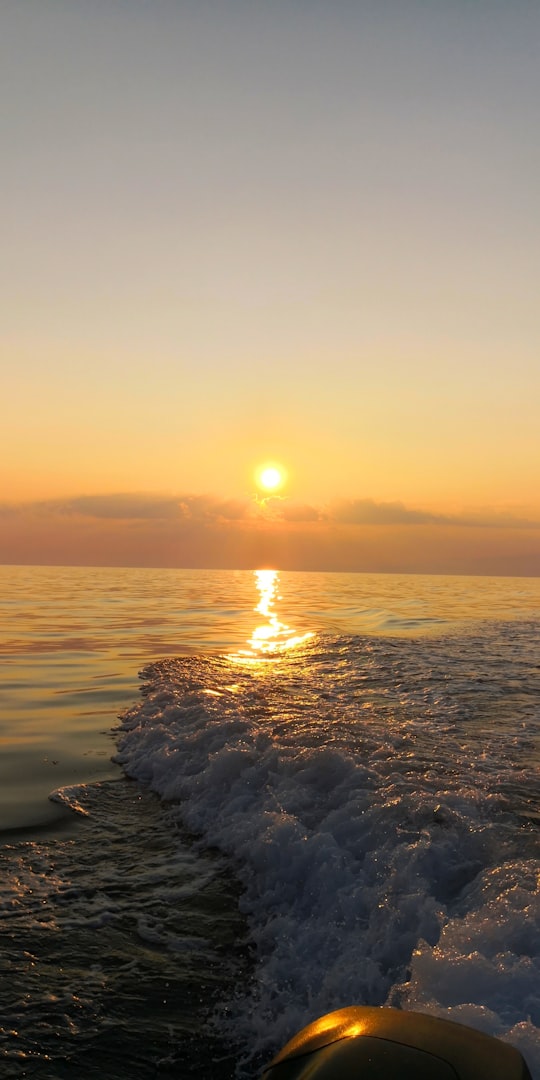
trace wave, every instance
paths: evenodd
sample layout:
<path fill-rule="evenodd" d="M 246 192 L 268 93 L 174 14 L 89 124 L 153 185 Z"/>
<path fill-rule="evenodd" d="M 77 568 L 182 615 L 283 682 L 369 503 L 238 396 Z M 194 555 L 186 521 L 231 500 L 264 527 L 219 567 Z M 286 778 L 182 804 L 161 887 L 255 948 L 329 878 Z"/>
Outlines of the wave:
<path fill-rule="evenodd" d="M 228 857 L 242 885 L 240 908 L 247 918 L 255 957 L 254 979 L 228 1004 L 222 1022 L 244 1042 L 247 1074 L 308 1021 L 325 1012 L 348 1004 L 398 1004 L 467 1022 L 517 1044 L 540 1077 L 540 915 L 538 885 L 538 773 L 533 759 L 538 721 L 538 674 L 533 638 L 522 625 L 518 644 L 515 625 L 510 633 L 503 625 L 482 636 L 418 641 L 320 636 L 280 656 L 251 663 L 240 656 L 189 657 L 163 661 L 145 669 L 142 700 L 123 717 L 116 761 L 170 804 L 171 815 Z"/>

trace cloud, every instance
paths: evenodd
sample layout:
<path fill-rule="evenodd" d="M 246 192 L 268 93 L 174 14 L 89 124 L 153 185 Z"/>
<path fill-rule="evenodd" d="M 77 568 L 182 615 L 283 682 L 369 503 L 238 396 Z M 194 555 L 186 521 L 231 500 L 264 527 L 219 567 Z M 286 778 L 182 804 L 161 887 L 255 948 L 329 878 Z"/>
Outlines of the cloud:
<path fill-rule="evenodd" d="M 179 497 L 177 501 L 181 516 L 190 521 L 203 522 L 238 521 L 250 515 L 249 499 L 237 499 L 221 500 L 209 495 L 187 495 Z"/>
<path fill-rule="evenodd" d="M 339 500 L 331 504 L 328 510 L 327 518 L 337 524 L 350 525 L 386 525 L 391 526 L 412 525 L 454 526 L 466 528 L 503 529 L 531 529 L 536 530 L 540 528 L 540 519 L 517 515 L 507 511 L 495 511 L 488 508 L 456 514 L 439 514 L 419 509 L 412 509 L 397 501 L 378 503 L 370 499 Z"/>
<path fill-rule="evenodd" d="M 247 517 L 251 514 L 250 499 L 238 499 L 220 500 L 211 496 L 201 495 L 163 496 L 144 493 L 115 493 L 103 495 L 85 495 L 23 503 L 0 503 L 0 516 L 9 517 L 32 514 L 41 517 L 80 517 L 96 520 L 119 521 L 236 521 Z"/>
<path fill-rule="evenodd" d="M 288 503 L 283 506 L 281 514 L 284 521 L 291 522 L 307 522 L 305 523 L 320 521 L 325 517 L 324 512 L 317 508 L 307 504 L 293 503 Z"/>
<path fill-rule="evenodd" d="M 307 504 L 296 502 L 285 496 L 275 495 L 250 500 L 248 515 L 266 523 L 272 522 L 303 523 L 317 522 L 326 518 L 325 512 L 320 508 Z"/>
<path fill-rule="evenodd" d="M 343 524 L 360 525 L 383 524 L 390 525 L 415 524 L 434 524 L 440 522 L 448 523 L 449 519 L 445 517 L 420 510 L 409 509 L 399 502 L 378 503 L 370 499 L 355 499 L 351 500 L 341 500 L 331 505 L 329 515 L 332 521 Z"/>
<path fill-rule="evenodd" d="M 5 520 L 16 517 L 47 519 L 81 519 L 122 523 L 153 522 L 169 522 L 179 527 L 197 524 L 209 527 L 238 523 L 268 525 L 290 524 L 351 526 L 452 526 L 491 529 L 540 529 L 540 521 L 531 517 L 488 508 L 456 514 L 441 514 L 407 506 L 399 501 L 379 502 L 369 498 L 343 499 L 321 506 L 298 502 L 283 496 L 270 496 L 263 499 L 253 498 L 220 499 L 211 495 L 159 495 L 142 492 L 85 495 L 23 503 L 0 503 L 0 516 Z"/>
<path fill-rule="evenodd" d="M 38 504 L 41 511 L 69 515 L 75 515 L 99 519 L 131 520 L 166 519 L 182 517 L 185 511 L 178 499 L 171 497 L 164 497 L 145 494 L 136 494 L 118 493 L 120 494 L 79 496 L 71 498 L 42 502 Z"/>
<path fill-rule="evenodd" d="M 443 519 L 453 524 L 459 524 L 464 526 L 499 529 L 531 529 L 536 530 L 540 528 L 540 520 L 529 517 L 522 517 L 507 511 L 495 511 L 488 509 L 472 511 L 465 514 Z"/>
<path fill-rule="evenodd" d="M 540 574 L 540 520 L 487 509 L 461 515 L 438 515 L 396 502 L 378 502 L 368 499 L 341 500 L 323 508 L 282 497 L 222 499 L 207 495 L 162 496 L 140 493 L 119 493 L 108 495 L 83 496 L 21 504 L 0 504 L 0 562 L 32 564 L 249 568 L 271 565 L 293 570 L 347 570 L 442 573 Z"/>
<path fill-rule="evenodd" d="M 250 515 L 251 511 L 251 507 L 250 500 L 246 499 L 232 499 L 224 502 L 220 502 L 216 503 L 214 509 L 217 516 L 225 521 L 236 521 L 244 519 Z"/>

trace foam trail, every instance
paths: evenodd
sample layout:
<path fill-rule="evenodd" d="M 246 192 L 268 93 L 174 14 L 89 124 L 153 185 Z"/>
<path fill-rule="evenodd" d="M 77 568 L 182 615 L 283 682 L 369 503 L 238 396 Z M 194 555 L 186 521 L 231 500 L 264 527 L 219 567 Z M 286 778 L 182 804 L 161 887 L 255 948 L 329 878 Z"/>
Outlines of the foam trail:
<path fill-rule="evenodd" d="M 143 701 L 124 717 L 118 757 L 125 769 L 176 805 L 182 822 L 232 859 L 244 888 L 241 903 L 256 951 L 255 981 L 231 1003 L 226 1023 L 244 1039 L 246 1075 L 303 1024 L 332 1008 L 353 1003 L 394 1002 L 468 1020 L 518 1044 L 540 1077 L 540 966 L 537 825 L 521 816 L 538 796 L 538 776 L 532 761 L 534 709 L 522 693 L 533 662 L 516 648 L 511 683 L 485 645 L 471 638 L 465 651 L 461 639 L 399 643 L 351 638 L 320 638 L 271 663 L 245 669 L 222 656 L 166 661 L 147 670 Z M 516 707 L 529 722 L 516 723 Z M 475 646 L 483 655 L 470 665 Z"/>

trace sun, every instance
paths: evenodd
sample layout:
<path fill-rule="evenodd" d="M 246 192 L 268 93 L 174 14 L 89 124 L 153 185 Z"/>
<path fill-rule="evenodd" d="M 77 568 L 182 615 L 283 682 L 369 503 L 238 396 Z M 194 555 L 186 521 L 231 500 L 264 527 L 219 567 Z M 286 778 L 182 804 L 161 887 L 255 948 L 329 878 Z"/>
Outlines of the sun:
<path fill-rule="evenodd" d="M 279 490 L 284 484 L 286 477 L 285 471 L 280 465 L 274 464 L 266 464 L 258 467 L 256 471 L 256 480 L 259 487 L 270 493 Z"/>

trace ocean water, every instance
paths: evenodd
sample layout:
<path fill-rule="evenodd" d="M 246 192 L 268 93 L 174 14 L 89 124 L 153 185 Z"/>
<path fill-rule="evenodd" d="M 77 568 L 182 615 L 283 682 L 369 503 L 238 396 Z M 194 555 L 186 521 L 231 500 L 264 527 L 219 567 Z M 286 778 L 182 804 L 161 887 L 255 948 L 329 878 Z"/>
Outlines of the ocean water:
<path fill-rule="evenodd" d="M 516 1044 L 540 1079 L 540 580 L 345 574 L 296 574 L 4 567 L 0 569 L 1 602 L 0 839 L 0 1056 L 2 1076 L 13 1078 L 212 1076 L 220 1080 L 253 1077 L 296 1029 L 328 1010 L 351 1004 L 391 1004 L 469 1023 Z"/>

